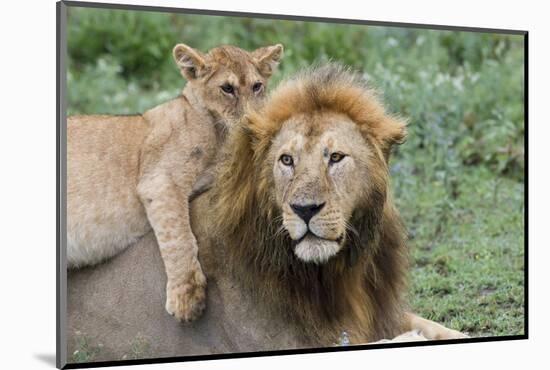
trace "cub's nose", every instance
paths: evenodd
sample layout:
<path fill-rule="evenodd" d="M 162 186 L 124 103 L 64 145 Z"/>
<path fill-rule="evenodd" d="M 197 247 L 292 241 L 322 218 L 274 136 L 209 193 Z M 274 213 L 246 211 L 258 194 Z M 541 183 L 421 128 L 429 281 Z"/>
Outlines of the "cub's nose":
<path fill-rule="evenodd" d="M 308 224 L 311 218 L 318 213 L 324 207 L 325 203 L 324 201 L 323 203 L 319 204 L 310 204 L 304 205 L 294 204 L 290 204 L 290 206 L 295 213 L 307 224 Z"/>

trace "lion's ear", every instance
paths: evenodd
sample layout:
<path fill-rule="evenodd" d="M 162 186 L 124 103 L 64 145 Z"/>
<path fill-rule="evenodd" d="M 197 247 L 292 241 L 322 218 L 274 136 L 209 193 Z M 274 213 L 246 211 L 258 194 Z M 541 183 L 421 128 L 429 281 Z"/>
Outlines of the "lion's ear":
<path fill-rule="evenodd" d="M 174 47 L 173 52 L 173 56 L 177 64 L 180 68 L 182 74 L 186 79 L 191 80 L 201 76 L 205 69 L 205 62 L 204 57 L 202 53 L 184 44 L 179 44 Z"/>
<path fill-rule="evenodd" d="M 406 139 L 407 133 L 407 122 L 401 119 L 392 117 L 388 117 L 379 127 L 379 137 L 381 140 L 383 154 L 384 154 L 386 161 L 388 161 L 391 153 L 395 145 L 399 145 L 404 143 Z"/>
<path fill-rule="evenodd" d="M 283 56 L 284 49 L 282 44 L 277 44 L 270 46 L 262 47 L 252 52 L 252 56 L 258 64 L 260 73 L 267 78 L 271 76 L 275 69 L 278 65 Z"/>

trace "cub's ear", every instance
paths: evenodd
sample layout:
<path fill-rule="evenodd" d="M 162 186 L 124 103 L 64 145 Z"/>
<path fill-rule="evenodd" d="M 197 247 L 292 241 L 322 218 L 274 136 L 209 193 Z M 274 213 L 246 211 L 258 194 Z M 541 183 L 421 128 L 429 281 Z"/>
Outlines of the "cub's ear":
<path fill-rule="evenodd" d="M 184 44 L 179 44 L 174 47 L 173 52 L 173 56 L 177 64 L 180 68 L 182 74 L 186 79 L 191 80 L 201 76 L 204 72 L 206 66 L 205 63 L 204 57 L 201 52 L 194 49 Z"/>
<path fill-rule="evenodd" d="M 260 72 L 265 78 L 270 77 L 282 58 L 284 49 L 282 44 L 277 44 L 270 46 L 262 47 L 252 52 L 252 55 L 258 64 Z"/>

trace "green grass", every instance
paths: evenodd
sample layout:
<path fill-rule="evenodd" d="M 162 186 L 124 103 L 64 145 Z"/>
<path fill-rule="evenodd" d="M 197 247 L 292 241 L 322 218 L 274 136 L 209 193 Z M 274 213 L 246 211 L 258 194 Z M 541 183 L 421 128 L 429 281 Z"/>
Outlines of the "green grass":
<path fill-rule="evenodd" d="M 92 362 L 100 352 L 102 348 L 102 344 L 97 344 L 87 336 L 77 331 L 74 336 L 76 350 L 72 354 L 72 362 L 81 363 Z"/>
<path fill-rule="evenodd" d="M 523 278 L 524 260 L 523 249 L 524 237 L 523 200 L 524 194 L 523 185 L 507 178 L 495 178 L 491 172 L 481 167 L 462 171 L 460 182 L 449 192 L 444 183 L 436 181 L 430 184 L 418 183 L 413 196 L 404 196 L 397 199 L 410 232 L 413 261 L 410 300 L 413 310 L 423 316 L 457 329 L 468 332 L 470 336 L 518 335 L 524 333 L 524 303 Z"/>
<path fill-rule="evenodd" d="M 128 352 L 122 356 L 122 360 L 132 359 L 149 358 L 153 356 L 153 354 L 151 351 L 151 345 L 149 341 L 146 337 L 139 333 L 132 341 L 130 344 L 130 348 Z"/>
<path fill-rule="evenodd" d="M 75 342 L 74 351 L 71 356 L 72 360 L 71 362 L 78 363 L 85 363 L 97 361 L 99 357 L 101 361 L 105 359 L 100 357 L 106 355 L 102 351 L 104 346 L 96 339 L 78 331 L 74 333 L 73 339 Z M 126 343 L 126 349 L 122 351 L 121 360 L 127 360 L 149 358 L 153 357 L 154 355 L 151 350 L 151 341 L 139 332 L 135 337 Z"/>
<path fill-rule="evenodd" d="M 523 249 L 524 239 L 524 127 L 523 84 L 524 50 L 522 36 L 349 25 L 325 24 L 276 20 L 169 14 L 74 8 L 68 12 L 68 109 L 69 113 L 107 113 L 120 114 L 144 111 L 178 94 L 185 84 L 171 58 L 171 49 L 176 43 L 183 42 L 204 51 L 221 43 L 233 44 L 249 50 L 266 45 L 280 43 L 285 44 L 285 56 L 271 85 L 314 62 L 335 60 L 363 71 L 373 87 L 380 91 L 390 111 L 409 118 L 409 138 L 392 157 L 391 168 L 395 198 L 410 234 L 412 261 L 410 303 L 415 312 L 475 336 L 511 335 L 524 333 Z"/>

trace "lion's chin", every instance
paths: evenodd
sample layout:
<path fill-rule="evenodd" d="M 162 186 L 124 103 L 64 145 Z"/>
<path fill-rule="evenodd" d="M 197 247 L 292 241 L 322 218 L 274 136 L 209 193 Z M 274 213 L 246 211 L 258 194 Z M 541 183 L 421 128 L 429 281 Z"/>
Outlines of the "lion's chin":
<path fill-rule="evenodd" d="M 341 248 L 340 244 L 336 241 L 329 240 L 320 238 L 314 235 L 308 233 L 295 247 L 294 252 L 299 259 L 305 262 L 309 262 L 319 264 L 325 263 L 330 258 L 338 253 Z"/>

